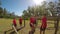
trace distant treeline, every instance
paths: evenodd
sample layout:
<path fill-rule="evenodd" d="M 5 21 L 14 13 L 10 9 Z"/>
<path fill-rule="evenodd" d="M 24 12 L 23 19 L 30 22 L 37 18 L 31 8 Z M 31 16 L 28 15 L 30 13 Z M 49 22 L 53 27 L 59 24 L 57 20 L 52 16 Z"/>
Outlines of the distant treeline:
<path fill-rule="evenodd" d="M 16 18 L 20 16 L 15 15 L 15 13 L 14 12 L 10 13 L 9 11 L 6 10 L 8 9 L 0 7 L 0 18 Z"/>

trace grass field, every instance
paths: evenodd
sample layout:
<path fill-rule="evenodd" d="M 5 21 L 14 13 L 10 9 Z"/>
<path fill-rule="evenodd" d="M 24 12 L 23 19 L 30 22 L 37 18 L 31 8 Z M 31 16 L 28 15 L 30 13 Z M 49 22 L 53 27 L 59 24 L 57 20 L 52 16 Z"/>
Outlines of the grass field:
<path fill-rule="evenodd" d="M 12 19 L 8 19 L 0 18 L 0 34 L 4 34 L 4 31 L 6 31 L 10 29 L 12 29 Z M 30 20 L 26 20 L 25 24 L 27 25 L 21 30 L 17 32 L 19 32 L 19 34 L 28 34 L 29 30 L 30 30 L 29 21 Z M 46 32 L 46 34 L 54 34 L 54 30 L 55 32 L 54 28 L 50 30 L 47 29 Z M 39 30 L 40 32 L 39 28 L 36 28 L 36 30 L 35 34 L 39 34 Z M 49 22 L 47 28 L 50 27 L 54 27 L 54 24 L 49 24 Z M 40 26 L 41 22 L 42 21 L 38 20 L 38 26 Z M 20 27 L 18 20 L 17 18 L 17 24 L 18 26 L 16 27 Z M 59 27 L 58 34 L 60 34 L 60 29 Z M 47 21 L 53 23 L 55 22 L 53 21 Z M 60 22 L 59 25 L 60 27 Z M 7 34 L 9 34 L 8 32 Z M 24 22 L 24 21 L 23 20 L 23 22 Z"/>

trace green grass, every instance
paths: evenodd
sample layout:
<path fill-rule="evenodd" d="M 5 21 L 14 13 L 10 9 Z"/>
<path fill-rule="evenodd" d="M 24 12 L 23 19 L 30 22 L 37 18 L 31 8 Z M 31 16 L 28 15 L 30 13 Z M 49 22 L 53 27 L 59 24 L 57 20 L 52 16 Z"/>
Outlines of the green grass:
<path fill-rule="evenodd" d="M 12 28 L 12 19 L 8 19 L 0 18 L 0 34 L 4 34 L 4 31 L 6 31 Z M 29 20 L 26 20 L 26 25 L 24 29 L 23 27 L 23 29 L 19 31 L 19 34 L 22 34 L 20 33 L 25 34 L 28 34 L 29 30 L 30 32 Z M 46 34 L 54 34 L 54 30 L 46 30 Z M 36 28 L 36 30 L 35 34 L 39 34 L 39 28 Z M 48 27 L 54 27 L 54 24 L 48 24 L 47 28 Z M 41 21 L 39 19 L 38 21 L 38 26 L 42 25 L 41 24 Z M 17 18 L 17 24 L 19 28 L 20 26 Z M 60 29 L 59 28 L 58 34 L 59 34 L 60 34 L 59 31 L 60 33 Z M 54 23 L 54 21 L 47 21 L 50 22 Z M 60 27 L 60 24 L 59 25 Z"/>

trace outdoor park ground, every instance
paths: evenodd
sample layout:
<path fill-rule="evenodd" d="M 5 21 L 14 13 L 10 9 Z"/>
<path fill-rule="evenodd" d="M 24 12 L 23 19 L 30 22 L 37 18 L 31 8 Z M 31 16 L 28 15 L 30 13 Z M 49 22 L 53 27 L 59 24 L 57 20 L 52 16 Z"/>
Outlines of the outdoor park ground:
<path fill-rule="evenodd" d="M 4 34 L 5 31 L 7 31 L 7 30 L 12 29 L 12 19 L 5 19 L 5 18 L 0 18 L 0 34 Z M 29 20 L 26 20 L 26 22 L 25 22 L 25 27 L 21 30 L 18 31 L 19 32 L 19 34 L 28 34 L 29 31 L 30 31 Z M 46 34 L 54 34 L 54 32 L 55 31 L 54 28 L 49 28 L 49 29 L 46 29 Z M 54 21 L 47 21 L 52 23 L 48 23 L 48 25 L 47 28 L 49 27 L 54 27 L 54 24 L 53 23 L 54 23 Z M 36 31 L 35 34 L 41 34 L 39 33 L 40 30 L 39 30 L 39 28 L 36 28 Z M 59 22 L 59 30 L 58 30 L 58 34 L 60 34 L 60 22 Z M 40 20 L 38 20 L 38 26 L 40 26 L 41 22 Z M 17 27 L 20 27 L 19 23 L 17 18 L 17 24 L 18 26 Z M 10 32 L 7 32 L 7 34 L 9 34 Z M 24 22 L 24 21 L 23 22 Z M 49 30 L 50 29 L 50 30 Z"/>

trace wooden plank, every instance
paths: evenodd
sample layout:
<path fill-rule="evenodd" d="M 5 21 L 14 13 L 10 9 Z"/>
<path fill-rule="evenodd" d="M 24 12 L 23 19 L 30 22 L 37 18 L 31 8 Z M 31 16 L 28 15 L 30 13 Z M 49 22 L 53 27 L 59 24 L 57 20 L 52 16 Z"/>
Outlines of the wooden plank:
<path fill-rule="evenodd" d="M 13 24 L 13 28 L 16 33 L 17 34 L 18 34 L 18 32 Z"/>
<path fill-rule="evenodd" d="M 25 27 L 21 27 L 16 30 L 18 31 L 20 30 Z M 11 33 L 10 31 L 10 34 L 14 34 L 15 32 L 16 31 L 12 31 Z"/>

